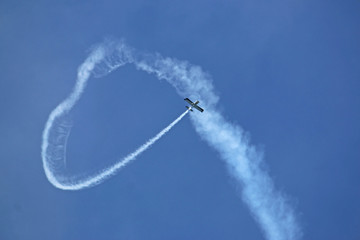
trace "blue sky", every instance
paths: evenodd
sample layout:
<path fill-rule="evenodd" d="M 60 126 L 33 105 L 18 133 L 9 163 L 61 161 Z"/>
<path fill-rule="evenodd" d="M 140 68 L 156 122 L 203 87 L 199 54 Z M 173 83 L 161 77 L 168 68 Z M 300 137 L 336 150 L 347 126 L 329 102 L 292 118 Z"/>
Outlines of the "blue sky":
<path fill-rule="evenodd" d="M 47 180 L 42 167 L 40 152 L 42 130 L 51 110 L 70 93 L 76 79 L 77 69 L 87 56 L 91 47 L 109 36 L 123 39 L 138 49 L 184 60 L 199 66 L 212 76 L 215 88 L 220 97 L 219 108 L 228 120 L 243 127 L 251 137 L 251 143 L 264 151 L 264 161 L 277 189 L 289 196 L 301 224 L 305 239 L 358 239 L 360 235 L 360 192 L 358 186 L 360 181 L 359 150 L 360 95 L 359 90 L 360 36 L 359 1 L 303 1 L 299 2 L 231 1 L 52 1 L 1 1 L 0 6 L 0 110 L 1 149 L 0 154 L 0 239 L 265 239 L 260 228 L 241 199 L 241 188 L 230 176 L 218 153 L 197 135 L 188 117 L 183 120 L 167 135 L 134 162 L 107 181 L 93 188 L 72 192 L 56 189 Z M 69 170 L 75 173 L 84 173 L 104 167 L 130 152 L 164 127 L 185 110 L 183 101 L 170 85 L 129 65 L 101 79 L 90 79 L 87 89 L 72 113 L 73 128 L 69 138 L 67 155 Z"/>

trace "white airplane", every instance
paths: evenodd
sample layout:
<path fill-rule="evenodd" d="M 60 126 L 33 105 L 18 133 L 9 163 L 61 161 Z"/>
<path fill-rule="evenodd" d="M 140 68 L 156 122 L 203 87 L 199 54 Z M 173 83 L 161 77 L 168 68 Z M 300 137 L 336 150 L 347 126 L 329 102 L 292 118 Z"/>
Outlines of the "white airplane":
<path fill-rule="evenodd" d="M 201 112 L 205 111 L 200 107 L 197 105 L 199 102 L 200 101 L 196 101 L 194 104 L 190 99 L 187 98 L 183 99 L 191 105 L 190 107 L 188 106 L 185 107 L 187 108 L 191 111 L 193 111 L 192 109 L 194 108 Z"/>

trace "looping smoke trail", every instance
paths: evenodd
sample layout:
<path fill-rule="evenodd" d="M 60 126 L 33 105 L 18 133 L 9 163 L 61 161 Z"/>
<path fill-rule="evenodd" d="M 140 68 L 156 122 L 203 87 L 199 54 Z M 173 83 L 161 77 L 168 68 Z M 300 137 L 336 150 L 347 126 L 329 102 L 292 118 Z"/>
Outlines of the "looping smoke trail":
<path fill-rule="evenodd" d="M 90 74 L 96 77 L 101 77 L 128 63 L 133 63 L 138 70 L 142 70 L 150 74 L 154 74 L 159 79 L 163 79 L 170 83 L 181 96 L 200 100 L 205 110 L 203 114 L 191 114 L 191 119 L 197 132 L 211 146 L 218 151 L 222 159 L 226 162 L 230 172 L 242 187 L 242 199 L 249 207 L 254 218 L 260 225 L 267 239 L 272 240 L 288 240 L 301 238 L 302 233 L 292 208 L 285 196 L 275 190 L 274 185 L 270 177 L 263 167 L 262 157 L 250 143 L 241 127 L 230 123 L 216 110 L 216 105 L 219 99 L 214 90 L 210 76 L 202 71 L 200 67 L 192 65 L 185 61 L 169 58 L 165 58 L 158 54 L 149 54 L 140 52 L 130 47 L 123 42 L 106 41 L 94 48 L 90 55 L 80 67 L 78 73 L 78 79 L 74 89 L 70 96 L 56 108 L 50 115 L 43 134 L 42 155 L 44 169 L 49 181 L 57 187 L 64 189 L 74 190 L 88 187 L 100 182 L 114 173 L 106 170 L 95 176 L 90 177 L 75 184 L 64 185 L 63 181 L 69 183 L 69 179 L 62 179 L 54 175 L 55 170 L 62 171 L 58 167 L 54 152 L 57 146 L 61 143 L 50 133 L 54 123 L 58 120 L 73 107 L 83 91 Z M 160 137 L 162 132 L 128 156 L 132 159 L 133 154 L 144 151 Z M 184 112 L 179 118 L 169 125 L 167 131 L 188 112 Z"/>

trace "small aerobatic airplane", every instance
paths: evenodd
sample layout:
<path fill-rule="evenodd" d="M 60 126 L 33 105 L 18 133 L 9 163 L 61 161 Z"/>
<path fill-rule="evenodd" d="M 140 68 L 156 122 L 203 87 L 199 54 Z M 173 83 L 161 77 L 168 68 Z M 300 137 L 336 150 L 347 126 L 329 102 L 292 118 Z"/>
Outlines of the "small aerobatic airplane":
<path fill-rule="evenodd" d="M 190 107 L 188 106 L 185 107 L 187 108 L 191 111 L 193 111 L 192 108 L 194 108 L 201 112 L 205 111 L 200 107 L 197 105 L 199 102 L 200 101 L 196 101 L 194 104 L 190 99 L 187 98 L 183 99 L 191 105 Z"/>

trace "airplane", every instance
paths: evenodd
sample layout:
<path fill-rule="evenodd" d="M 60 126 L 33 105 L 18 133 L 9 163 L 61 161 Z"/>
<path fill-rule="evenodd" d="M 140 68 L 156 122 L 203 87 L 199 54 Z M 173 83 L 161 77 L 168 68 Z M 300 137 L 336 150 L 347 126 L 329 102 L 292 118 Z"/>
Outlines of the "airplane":
<path fill-rule="evenodd" d="M 192 109 L 194 108 L 201 112 L 205 111 L 200 107 L 197 105 L 199 102 L 200 101 L 196 101 L 194 104 L 190 99 L 187 98 L 183 99 L 191 105 L 190 107 L 188 106 L 185 107 L 187 108 L 191 111 L 193 111 Z"/>

